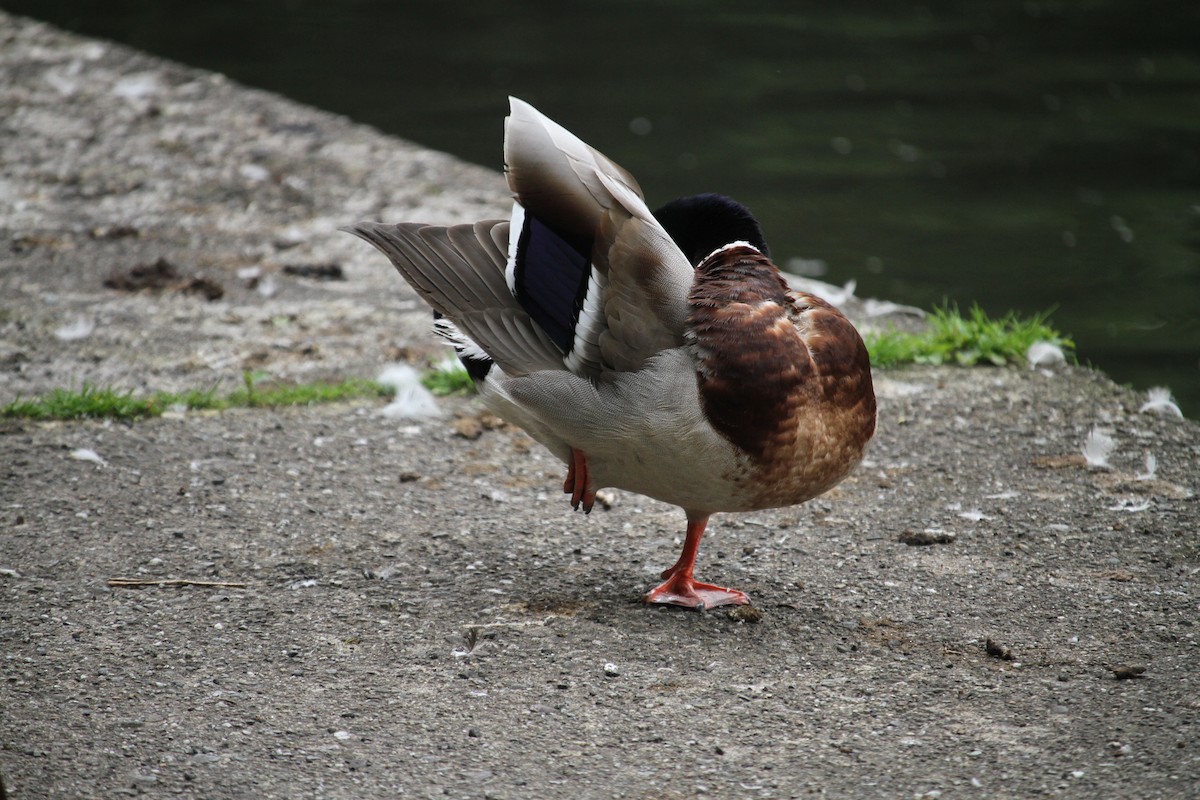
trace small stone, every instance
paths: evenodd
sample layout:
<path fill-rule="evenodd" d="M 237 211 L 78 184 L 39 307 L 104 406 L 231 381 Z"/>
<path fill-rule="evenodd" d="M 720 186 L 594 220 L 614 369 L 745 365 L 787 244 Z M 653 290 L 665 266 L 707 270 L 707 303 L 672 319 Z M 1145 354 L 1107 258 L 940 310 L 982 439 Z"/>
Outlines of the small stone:
<path fill-rule="evenodd" d="M 505 421 L 497 415 L 485 410 L 480 412 L 477 416 L 480 425 L 486 430 L 496 430 L 506 427 Z"/>
<path fill-rule="evenodd" d="M 478 419 L 474 417 L 460 417 L 453 422 L 453 428 L 456 435 L 469 440 L 475 440 L 482 436 L 484 429 Z"/>
<path fill-rule="evenodd" d="M 610 678 L 619 676 L 620 672 L 616 664 L 610 662 L 606 662 L 603 667 L 605 676 Z"/>
<path fill-rule="evenodd" d="M 1139 678 L 1145 673 L 1146 669 L 1145 665 L 1133 664 L 1128 665 L 1122 665 L 1111 668 L 1115 677 L 1120 680 Z"/>
<path fill-rule="evenodd" d="M 285 264 L 282 269 L 285 274 L 321 281 L 346 281 L 344 270 L 340 264 L 331 263 L 323 264 Z"/>
<path fill-rule="evenodd" d="M 761 622 L 764 616 L 761 610 L 751 605 L 736 605 L 727 612 L 727 616 L 732 620 L 739 622 L 754 624 Z"/>
<path fill-rule="evenodd" d="M 909 529 L 901 533 L 897 538 L 900 543 L 910 546 L 926 546 L 936 544 L 950 544 L 956 540 L 955 532 L 938 529 L 926 529 L 919 531 Z"/>
<path fill-rule="evenodd" d="M 996 642 L 990 636 L 985 643 L 985 649 L 988 655 L 1001 660 L 1011 661 L 1015 659 L 1011 650 Z"/>
<path fill-rule="evenodd" d="M 596 492 L 596 501 L 602 509 L 607 511 L 612 509 L 616 503 L 617 496 L 614 491 L 606 489 L 602 489 Z"/>

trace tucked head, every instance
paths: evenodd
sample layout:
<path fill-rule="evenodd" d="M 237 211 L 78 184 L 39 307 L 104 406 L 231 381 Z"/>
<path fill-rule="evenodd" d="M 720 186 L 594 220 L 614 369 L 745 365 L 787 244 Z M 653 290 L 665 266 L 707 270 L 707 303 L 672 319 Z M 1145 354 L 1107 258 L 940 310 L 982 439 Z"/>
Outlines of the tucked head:
<path fill-rule="evenodd" d="M 766 256 L 770 255 L 760 225 L 747 207 L 730 198 L 713 192 L 676 199 L 653 212 L 655 217 L 679 247 L 694 267 L 719 248 L 732 242 L 746 241 Z"/>

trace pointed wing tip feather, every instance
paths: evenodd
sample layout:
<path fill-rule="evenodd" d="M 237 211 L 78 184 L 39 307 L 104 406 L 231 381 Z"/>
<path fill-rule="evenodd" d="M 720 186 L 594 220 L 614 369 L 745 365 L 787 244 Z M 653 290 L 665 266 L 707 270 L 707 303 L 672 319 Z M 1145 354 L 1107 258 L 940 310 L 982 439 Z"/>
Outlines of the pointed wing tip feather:
<path fill-rule="evenodd" d="M 358 237 L 370 241 L 373 234 L 380 228 L 389 227 L 383 223 L 368 221 L 360 221 L 355 223 L 339 226 L 338 230 Z"/>
<path fill-rule="evenodd" d="M 509 96 L 510 111 L 504 122 L 504 136 L 503 149 L 506 172 L 513 166 L 512 162 L 514 157 L 513 150 L 515 145 L 514 138 L 519 127 L 526 129 L 525 137 L 530 137 L 530 126 L 534 129 L 541 128 L 544 136 L 549 120 L 530 104 L 513 96 Z"/>
<path fill-rule="evenodd" d="M 510 116 L 530 116 L 534 117 L 543 116 L 531 104 L 516 97 L 510 95 L 508 98 L 510 106 Z"/>
<path fill-rule="evenodd" d="M 343 225 L 338 227 L 338 231 L 350 234 L 369 243 L 374 243 L 376 239 L 374 235 L 374 227 L 379 223 L 361 221 L 351 224 Z"/>
<path fill-rule="evenodd" d="M 347 225 L 341 226 L 337 230 L 348 233 L 372 245 L 398 266 L 397 260 L 400 256 L 400 252 L 396 246 L 396 242 L 405 238 L 402 234 L 400 229 L 405 226 L 373 221 L 362 221 Z"/>

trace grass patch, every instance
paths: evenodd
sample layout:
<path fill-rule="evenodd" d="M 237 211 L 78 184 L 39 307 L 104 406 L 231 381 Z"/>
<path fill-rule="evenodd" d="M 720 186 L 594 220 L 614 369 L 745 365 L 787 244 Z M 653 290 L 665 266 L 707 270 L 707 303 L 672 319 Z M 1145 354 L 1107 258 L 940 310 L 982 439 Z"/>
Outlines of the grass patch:
<path fill-rule="evenodd" d="M 265 387 L 256 386 L 236 391 L 223 399 L 225 408 L 234 406 L 267 407 L 321 404 L 364 398 L 392 397 L 394 389 L 369 380 L 349 379 L 341 382 L 318 382 L 295 385 L 272 385 Z"/>
<path fill-rule="evenodd" d="M 395 389 L 372 381 L 360 379 L 349 379 L 337 382 L 316 382 L 296 385 L 263 383 L 265 376 L 259 373 L 243 373 L 244 387 L 220 399 L 220 404 L 206 407 L 220 409 L 232 407 L 270 407 L 321 404 L 361 398 L 392 397 Z"/>
<path fill-rule="evenodd" d="M 1059 333 L 1048 324 L 1049 312 L 1022 319 L 1012 312 L 998 319 L 989 318 L 981 308 L 973 306 L 965 316 L 954 306 L 944 306 L 931 312 L 928 318 L 928 329 L 919 333 L 893 331 L 873 332 L 864 337 L 874 367 L 889 367 L 909 363 L 937 365 L 952 364 L 967 366 L 983 363 L 998 365 L 1024 361 L 1030 346 L 1038 341 L 1052 343 L 1062 349 L 1068 358 L 1073 358 L 1074 343 L 1070 338 Z"/>
<path fill-rule="evenodd" d="M 428 390 L 436 396 L 444 396 L 468 394 L 475 391 L 475 385 L 466 370 L 457 359 L 449 359 L 440 365 L 429 371 L 423 376 L 421 382 Z"/>
<path fill-rule="evenodd" d="M 85 384 L 79 391 L 56 389 L 46 396 L 29 400 L 17 400 L 0 409 L 0 415 L 7 418 L 24 418 L 36 420 L 61 420 L 87 418 L 107 418 L 132 419 L 158 415 L 175 401 L 163 402 L 168 396 L 133 397 L 132 393 L 121 393 L 109 388 L 100 388 Z"/>
<path fill-rule="evenodd" d="M 157 392 L 143 396 L 84 384 L 80 390 L 57 389 L 42 397 L 29 400 L 17 400 L 0 408 L 0 417 L 39 420 L 68 420 L 94 418 L 109 418 L 129 420 L 159 416 L 170 408 L 183 406 L 193 410 L 222 410 L 234 407 L 271 407 L 325 403 L 368 397 L 390 397 L 393 392 L 390 388 L 372 381 L 354 379 L 338 382 L 318 382 L 295 385 L 279 385 L 265 384 L 260 373 L 243 373 L 244 387 L 227 394 L 219 395 L 215 386 L 208 390 L 194 390 L 181 393 Z"/>

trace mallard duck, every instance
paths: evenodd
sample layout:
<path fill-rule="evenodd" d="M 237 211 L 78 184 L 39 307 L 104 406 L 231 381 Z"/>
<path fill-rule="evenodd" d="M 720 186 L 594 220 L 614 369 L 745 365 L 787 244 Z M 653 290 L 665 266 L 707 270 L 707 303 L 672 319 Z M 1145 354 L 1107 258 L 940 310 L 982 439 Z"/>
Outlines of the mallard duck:
<path fill-rule="evenodd" d="M 745 592 L 695 580 L 694 565 L 708 519 L 715 512 L 741 512 L 803 503 L 837 485 L 859 463 L 875 428 L 876 406 L 867 351 L 856 329 L 838 310 L 814 295 L 792 292 L 771 259 L 758 222 L 743 205 L 717 194 L 683 198 L 651 213 L 636 181 L 627 171 L 524 102 L 512 97 L 503 143 L 507 182 L 515 198 L 511 219 L 449 226 L 363 222 L 344 228 L 378 248 L 435 311 L 435 330 L 454 347 L 488 408 L 526 431 L 566 464 L 565 490 L 573 507 L 590 513 L 599 488 L 609 487 L 636 492 L 683 508 L 688 521 L 682 553 L 643 600 L 700 609 L 750 602 Z"/>

